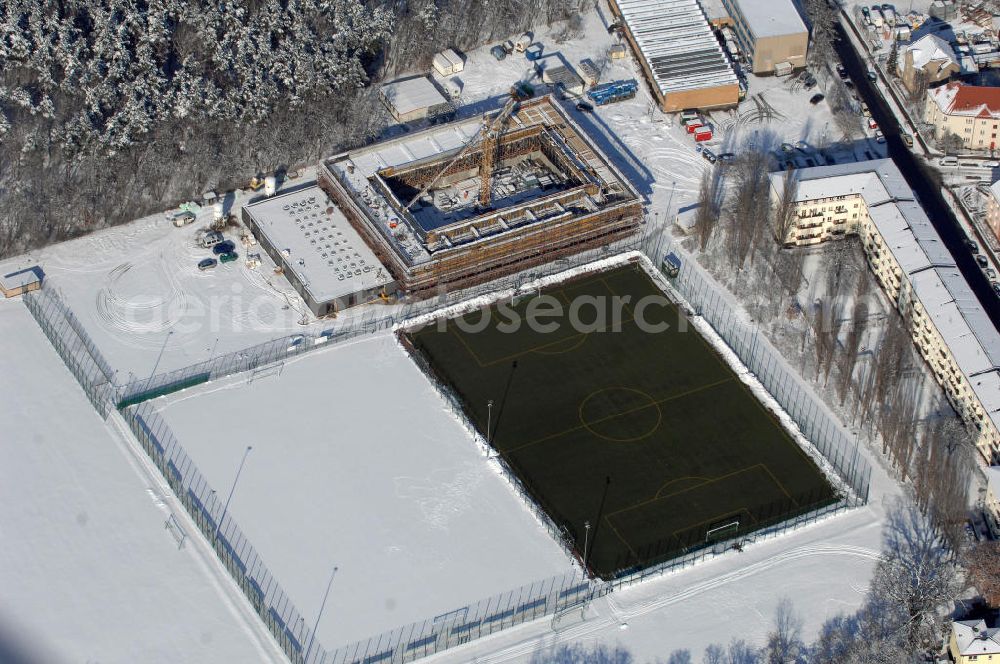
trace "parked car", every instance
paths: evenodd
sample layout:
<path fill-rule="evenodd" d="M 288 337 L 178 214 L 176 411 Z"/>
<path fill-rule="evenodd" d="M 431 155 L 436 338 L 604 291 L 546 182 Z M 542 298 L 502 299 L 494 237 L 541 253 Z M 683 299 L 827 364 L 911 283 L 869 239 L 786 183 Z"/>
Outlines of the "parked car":
<path fill-rule="evenodd" d="M 729 152 L 725 152 L 718 155 L 718 159 L 723 162 L 726 163 L 734 161 L 736 157 L 735 153 Z"/>
<path fill-rule="evenodd" d="M 199 270 L 204 271 L 217 267 L 217 263 L 216 259 L 210 258 L 205 258 L 199 262 L 197 266 Z"/>
<path fill-rule="evenodd" d="M 793 152 L 795 148 L 794 144 L 788 143 L 782 143 L 780 147 L 781 151 L 784 152 Z"/>
<path fill-rule="evenodd" d="M 886 141 L 882 131 L 879 129 L 875 129 L 875 139 L 877 143 L 885 143 Z"/>
<path fill-rule="evenodd" d="M 718 158 L 716 156 L 712 151 L 706 148 L 702 151 L 701 156 L 710 163 L 715 164 Z"/>
<path fill-rule="evenodd" d="M 975 258 L 977 263 L 980 267 L 984 269 L 989 267 L 989 263 L 987 258 L 981 254 L 977 254 Z"/>
<path fill-rule="evenodd" d="M 212 230 L 202 229 L 196 237 L 198 244 L 204 248 L 210 248 L 224 241 L 224 237 L 220 232 Z"/>
<path fill-rule="evenodd" d="M 497 45 L 492 47 L 490 51 L 491 55 L 498 61 L 501 61 L 505 59 L 507 55 L 507 52 L 502 45 Z"/>
<path fill-rule="evenodd" d="M 238 259 L 238 254 L 234 251 L 230 251 L 220 255 L 219 260 L 223 264 L 235 261 Z"/>
<path fill-rule="evenodd" d="M 1000 295 L 1000 283 L 993 281 L 995 282 L 991 282 L 991 285 L 993 289 L 997 295 Z"/>
<path fill-rule="evenodd" d="M 182 211 L 184 212 L 179 212 L 173 215 L 172 222 L 175 227 L 181 227 L 194 222 L 196 218 L 195 214 L 189 211 Z"/>
<path fill-rule="evenodd" d="M 996 271 L 992 268 L 986 268 L 985 271 L 986 276 L 992 281 L 992 280 L 996 280 L 997 276 L 997 275 Z"/>
<path fill-rule="evenodd" d="M 868 79 L 872 82 L 877 82 L 878 78 L 876 72 L 872 69 L 868 69 L 866 74 Z"/>
<path fill-rule="evenodd" d="M 230 240 L 226 240 L 217 244 L 212 247 L 213 253 L 216 255 L 221 255 L 233 251 L 235 248 L 235 244 Z"/>
<path fill-rule="evenodd" d="M 810 149 L 810 146 L 804 141 L 799 141 L 795 142 L 794 147 L 801 151 L 806 151 Z"/>
<path fill-rule="evenodd" d="M 817 93 L 811 97 L 809 101 L 811 105 L 816 105 L 825 99 L 825 95 L 821 93 Z"/>
<path fill-rule="evenodd" d="M 586 112 L 588 113 L 593 112 L 594 108 L 592 104 L 582 101 L 581 101 L 576 104 L 576 109 L 582 112 Z"/>
<path fill-rule="evenodd" d="M 972 254 L 979 254 L 979 248 L 977 243 L 970 239 L 966 239 L 966 245 Z"/>

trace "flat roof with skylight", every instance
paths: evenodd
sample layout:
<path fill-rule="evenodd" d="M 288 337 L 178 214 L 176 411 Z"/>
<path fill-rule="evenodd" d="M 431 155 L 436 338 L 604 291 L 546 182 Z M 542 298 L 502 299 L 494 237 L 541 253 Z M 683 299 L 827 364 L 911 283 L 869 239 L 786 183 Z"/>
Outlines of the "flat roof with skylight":
<path fill-rule="evenodd" d="M 661 94 L 671 92 L 738 84 L 737 78 L 728 59 L 713 33 L 705 15 L 697 0 L 615 0 L 622 18 L 653 75 L 655 84 Z"/>
<path fill-rule="evenodd" d="M 309 187 L 256 202 L 244 208 L 261 238 L 279 255 L 282 263 L 316 302 L 327 302 L 386 287 L 393 279 L 372 251 L 347 221 L 343 214 L 328 198 L 325 192 L 317 186 Z"/>

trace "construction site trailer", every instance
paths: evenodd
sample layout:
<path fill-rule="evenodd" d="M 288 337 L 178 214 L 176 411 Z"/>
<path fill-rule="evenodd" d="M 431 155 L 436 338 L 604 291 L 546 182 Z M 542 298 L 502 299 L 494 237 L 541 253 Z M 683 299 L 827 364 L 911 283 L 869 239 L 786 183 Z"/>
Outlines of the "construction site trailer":
<path fill-rule="evenodd" d="M 332 314 L 352 306 L 378 300 L 395 292 L 395 283 L 388 271 L 322 189 L 315 185 L 252 203 L 242 208 L 242 219 L 265 252 L 280 266 L 285 277 L 302 298 L 314 315 L 321 316 Z"/>
<path fill-rule="evenodd" d="M 627 51 L 626 47 L 622 44 L 616 44 L 609 48 L 608 55 L 612 60 L 623 59 L 627 56 Z"/>
<path fill-rule="evenodd" d="M 43 277 L 43 273 L 40 267 L 35 266 L 28 268 L 16 271 L 0 276 L 0 290 L 5 298 L 15 297 L 31 291 L 37 290 L 41 288 Z"/>
<path fill-rule="evenodd" d="M 410 122 L 437 115 L 450 111 L 451 107 L 447 100 L 426 76 L 419 76 L 410 78 L 393 81 L 383 86 L 380 90 L 381 99 L 395 119 L 400 122 Z"/>
<path fill-rule="evenodd" d="M 585 87 L 583 79 L 567 66 L 561 66 L 544 69 L 542 76 L 543 82 L 547 83 L 556 87 L 560 87 L 568 93 L 578 96 L 583 94 Z"/>
<path fill-rule="evenodd" d="M 446 56 L 444 52 L 434 54 L 432 64 L 435 71 L 442 76 L 451 76 L 454 72 L 454 66 L 450 59 Z"/>
<path fill-rule="evenodd" d="M 729 59 L 716 38 L 700 5 L 697 0 L 609 0 L 610 7 L 622 26 L 622 31 L 638 60 L 653 94 L 663 112 L 675 112 L 687 108 L 714 109 L 735 107 L 741 98 L 739 82 Z"/>
<path fill-rule="evenodd" d="M 454 50 L 450 48 L 443 51 L 444 57 L 448 59 L 452 66 L 452 73 L 459 73 L 463 71 L 465 62 L 463 57 Z"/>

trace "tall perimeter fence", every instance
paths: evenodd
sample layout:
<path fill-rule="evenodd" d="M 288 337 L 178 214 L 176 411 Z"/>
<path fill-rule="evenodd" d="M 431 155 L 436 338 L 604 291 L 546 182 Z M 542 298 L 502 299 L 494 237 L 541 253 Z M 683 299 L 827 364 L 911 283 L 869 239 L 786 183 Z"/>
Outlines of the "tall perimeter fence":
<path fill-rule="evenodd" d="M 65 303 L 58 289 L 46 282 L 41 289 L 26 293 L 23 297 L 23 302 L 61 358 L 80 384 L 95 409 L 105 418 L 113 408 L 115 389 L 113 380 L 114 372 L 77 318 Z"/>
<path fill-rule="evenodd" d="M 645 240 L 641 235 L 614 244 L 590 250 L 474 287 L 452 292 L 444 291 L 433 298 L 402 303 L 391 309 L 380 306 L 367 308 L 363 314 L 348 317 L 341 323 L 331 323 L 330 328 L 317 332 L 290 335 L 222 355 L 179 369 L 132 380 L 116 389 L 116 407 L 123 408 L 200 384 L 235 374 L 261 372 L 299 355 L 391 328 L 403 322 L 443 308 L 462 304 L 508 290 L 518 290 L 528 283 L 603 259 L 640 248 Z"/>
<path fill-rule="evenodd" d="M 709 544 L 636 571 L 627 570 L 609 583 L 587 578 L 575 571 L 534 583 L 334 650 L 325 650 L 235 521 L 224 511 L 223 504 L 149 400 L 203 382 L 235 374 L 259 372 L 300 354 L 389 328 L 423 314 L 512 289 L 517 290 L 538 279 L 629 251 L 648 250 L 649 237 L 638 238 L 588 252 L 475 288 L 404 305 L 387 314 L 375 311 L 316 334 L 291 335 L 188 367 L 116 387 L 112 370 L 55 288 L 48 285 L 24 297 L 25 304 L 103 417 L 119 413 L 291 661 L 297 664 L 374 664 L 412 661 L 540 617 L 562 615 L 582 609 L 591 600 L 650 577 L 678 570 L 747 542 L 774 537 L 867 501 L 870 469 L 858 450 L 819 402 L 800 383 L 772 346 L 721 297 L 711 279 L 688 264 L 668 284 L 714 328 L 781 406 L 851 490 L 844 499 L 746 535 Z M 506 478 L 557 538 L 564 537 L 535 503 L 515 475 L 505 471 Z"/>
<path fill-rule="evenodd" d="M 726 298 L 726 290 L 692 261 L 683 261 L 677 277 L 669 279 L 654 269 L 658 279 L 672 289 L 692 307 L 693 313 L 709 324 L 795 424 L 801 433 L 823 458 L 817 460 L 822 467 L 825 460 L 854 495 L 849 498 L 860 504 L 868 502 L 871 467 L 863 455 L 858 440 L 847 435 L 843 426 L 816 396 L 804 384 L 800 376 L 789 366 L 780 353 L 752 321 Z M 673 249 L 673 241 L 667 241 L 663 250 L 666 254 Z M 663 257 L 649 257 L 654 266 L 658 266 Z"/>

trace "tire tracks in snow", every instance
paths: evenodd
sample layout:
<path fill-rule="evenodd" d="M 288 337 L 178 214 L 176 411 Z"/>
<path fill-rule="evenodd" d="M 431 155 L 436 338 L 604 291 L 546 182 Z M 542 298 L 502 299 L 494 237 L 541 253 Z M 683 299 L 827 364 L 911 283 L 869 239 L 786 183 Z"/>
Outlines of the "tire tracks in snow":
<path fill-rule="evenodd" d="M 615 613 L 623 618 L 630 619 L 685 600 L 702 593 L 768 570 L 788 562 L 821 555 L 843 555 L 875 560 L 880 556 L 879 552 L 863 547 L 848 545 L 818 544 L 797 547 L 752 564 L 693 585 L 678 592 L 634 603 L 616 601 L 613 593 L 608 595 L 607 602 Z"/>
<path fill-rule="evenodd" d="M 561 630 L 558 634 L 547 628 L 543 632 L 532 635 L 515 644 L 488 653 L 468 653 L 477 664 L 496 664 L 520 660 L 560 643 L 572 643 L 597 634 L 603 630 L 612 629 L 623 624 L 627 621 L 684 601 L 703 593 L 719 588 L 790 562 L 821 556 L 847 556 L 876 561 L 880 555 L 878 551 L 861 546 L 829 544 L 815 544 L 795 547 L 733 571 L 697 583 L 673 593 L 662 595 L 642 601 L 616 601 L 614 592 L 602 598 L 606 604 L 609 615 L 599 615 L 590 617 L 578 625 Z M 440 661 L 450 660 L 447 653 L 458 654 L 454 651 L 443 651 Z M 493 636 L 502 638 L 503 631 Z M 488 644 L 480 641 L 480 648 Z M 639 584 L 636 589 L 642 589 L 644 584 Z M 655 578 L 648 583 L 655 583 Z M 475 644 L 469 644 L 475 649 Z"/>

